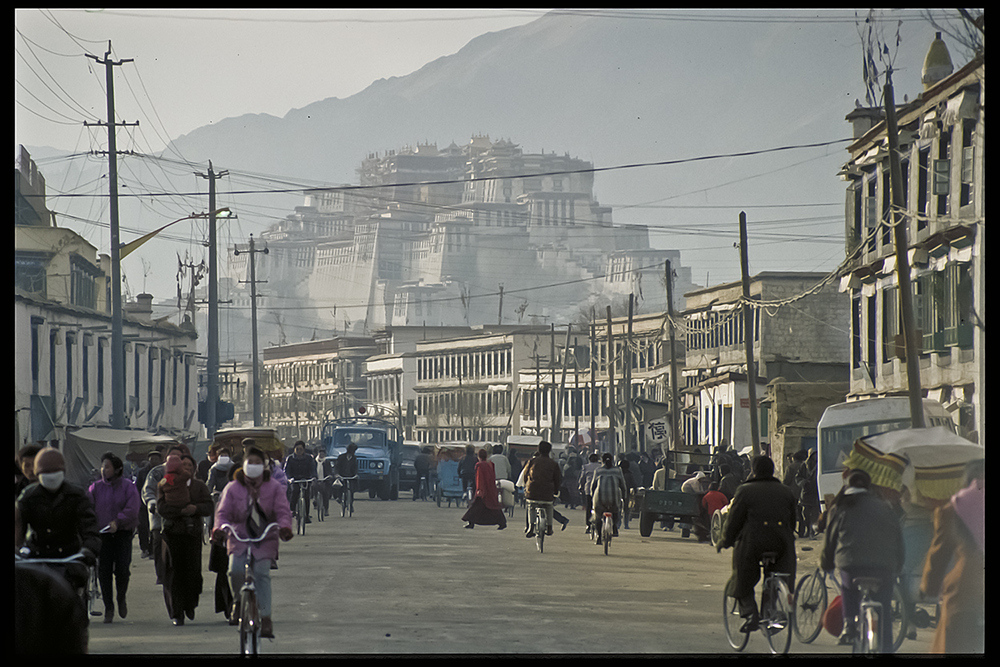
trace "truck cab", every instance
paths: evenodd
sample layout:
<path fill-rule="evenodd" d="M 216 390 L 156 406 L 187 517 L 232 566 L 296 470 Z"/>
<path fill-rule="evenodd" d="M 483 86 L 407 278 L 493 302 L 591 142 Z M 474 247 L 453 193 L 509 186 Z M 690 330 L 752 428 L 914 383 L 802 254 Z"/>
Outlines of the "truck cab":
<path fill-rule="evenodd" d="M 355 455 L 358 463 L 358 491 L 368 491 L 370 497 L 378 497 L 383 500 L 398 500 L 402 459 L 402 442 L 397 425 L 377 418 L 350 417 L 330 421 L 324 424 L 321 436 L 321 442 L 327 457 L 334 460 L 346 451 L 350 444 L 356 445 Z"/>

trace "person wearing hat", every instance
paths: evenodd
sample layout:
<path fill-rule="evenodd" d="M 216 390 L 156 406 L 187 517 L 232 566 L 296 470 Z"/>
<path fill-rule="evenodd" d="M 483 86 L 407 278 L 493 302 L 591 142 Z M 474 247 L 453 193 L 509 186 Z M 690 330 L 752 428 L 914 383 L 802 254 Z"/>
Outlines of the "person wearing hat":
<path fill-rule="evenodd" d="M 737 490 L 730 505 L 722 538 L 716 550 L 733 547 L 733 595 L 738 601 L 741 616 L 745 619 L 741 632 L 751 632 L 759 627 L 759 612 L 753 589 L 761 577 L 760 559 L 763 552 L 777 553 L 774 570 L 789 575 L 787 581 L 795 582 L 796 556 L 794 545 L 797 501 L 792 491 L 774 476 L 774 463 L 768 456 L 756 456 L 751 463 L 751 475 Z"/>
<path fill-rule="evenodd" d="M 681 491 L 686 493 L 697 494 L 702 494 L 707 491 L 709 480 L 708 476 L 704 471 L 698 470 L 694 474 L 681 485 Z"/>
<path fill-rule="evenodd" d="M 623 472 L 620 467 L 615 467 L 612 454 L 606 452 L 602 458 L 602 467 L 594 472 L 589 493 L 592 499 L 593 505 L 592 519 L 593 523 L 591 529 L 597 531 L 598 537 L 596 542 L 601 543 L 600 531 L 598 527 L 600 519 L 605 512 L 611 512 L 613 521 L 613 537 L 618 537 L 618 529 L 622 516 L 623 504 L 628 495 L 628 488 Z"/>

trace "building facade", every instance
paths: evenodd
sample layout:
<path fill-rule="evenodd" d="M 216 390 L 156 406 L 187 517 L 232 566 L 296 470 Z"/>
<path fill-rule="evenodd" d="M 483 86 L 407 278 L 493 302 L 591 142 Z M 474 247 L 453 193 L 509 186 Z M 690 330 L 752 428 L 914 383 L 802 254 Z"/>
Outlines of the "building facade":
<path fill-rule="evenodd" d="M 933 42 L 923 69 L 924 91 L 914 100 L 896 108 L 904 206 L 897 217 L 905 227 L 915 325 L 920 342 L 919 371 L 924 397 L 941 401 L 951 412 L 961 434 L 982 442 L 984 389 L 984 234 L 985 194 L 984 59 L 982 54 L 955 71 L 940 35 Z M 850 399 L 907 394 L 908 388 L 895 251 L 886 126 L 881 109 L 858 109 L 846 117 L 854 125 L 856 141 L 848 147 L 850 156 L 841 174 L 847 182 L 846 199 L 847 252 L 852 261 L 840 287 L 850 301 Z"/>

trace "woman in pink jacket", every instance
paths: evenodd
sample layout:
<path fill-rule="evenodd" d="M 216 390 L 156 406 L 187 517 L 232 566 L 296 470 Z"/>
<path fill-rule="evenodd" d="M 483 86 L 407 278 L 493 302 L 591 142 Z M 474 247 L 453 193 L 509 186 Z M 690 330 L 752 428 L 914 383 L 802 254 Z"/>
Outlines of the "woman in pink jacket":
<path fill-rule="evenodd" d="M 256 588 L 261 621 L 261 635 L 267 637 L 273 637 L 271 613 L 271 592 L 270 569 L 278 554 L 279 538 L 285 542 L 292 538 L 292 517 L 285 489 L 281 484 L 271 478 L 265 467 L 266 457 L 260 449 L 251 446 L 247 450 L 242 469 L 236 472 L 235 479 L 224 488 L 216 509 L 214 538 L 218 540 L 228 539 L 227 550 L 229 557 L 229 577 L 234 595 L 243 586 L 246 561 L 247 544 L 240 542 L 218 528 L 226 523 L 232 525 L 240 537 L 249 537 L 248 522 L 253 521 L 259 531 L 271 523 L 277 523 L 279 527 L 278 536 L 273 531 L 259 544 L 254 546 Z M 230 624 L 238 624 L 238 601 L 234 601 L 234 609 L 230 617 Z"/>

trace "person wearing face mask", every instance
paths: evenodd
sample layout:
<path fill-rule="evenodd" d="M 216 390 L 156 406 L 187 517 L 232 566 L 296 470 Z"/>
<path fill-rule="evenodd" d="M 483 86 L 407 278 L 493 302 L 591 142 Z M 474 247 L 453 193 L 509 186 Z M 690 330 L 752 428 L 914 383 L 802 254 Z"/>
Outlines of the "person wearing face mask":
<path fill-rule="evenodd" d="M 202 517 L 209 516 L 213 510 L 211 496 L 206 485 L 195 477 L 197 464 L 190 454 L 178 458 L 172 456 L 168 457 L 166 467 L 167 472 L 158 484 L 157 511 L 162 519 L 162 532 L 164 544 L 164 587 L 165 597 L 169 595 L 168 611 L 177 627 L 183 625 L 185 616 L 192 621 L 202 588 L 203 578 L 201 573 L 203 524 Z"/>
<path fill-rule="evenodd" d="M 124 465 L 121 459 L 112 452 L 107 452 L 101 458 L 101 479 L 91 484 L 87 493 L 94 505 L 98 523 L 104 531 L 101 535 L 101 546 L 98 563 L 98 578 L 105 607 L 104 623 L 111 623 L 114 616 L 116 599 L 120 618 L 127 617 L 127 593 L 130 576 L 133 536 L 138 523 L 140 497 L 134 483 L 123 475 Z M 115 584 L 117 584 L 117 597 L 113 597 Z"/>
<path fill-rule="evenodd" d="M 238 536 L 243 538 L 259 536 L 269 523 L 278 523 L 279 533 L 270 532 L 265 539 L 254 547 L 255 562 L 254 567 L 262 636 L 273 637 L 270 569 L 278 554 L 279 540 L 288 541 L 293 537 L 291 511 L 284 487 L 272 478 L 265 465 L 266 457 L 260 449 L 251 446 L 246 453 L 242 469 L 236 472 L 234 480 L 225 487 L 216 510 L 214 540 L 226 543 L 229 557 L 229 572 L 231 591 L 239 591 L 243 584 L 248 545 L 232 537 L 218 527 L 227 524 L 233 526 Z M 238 610 L 234 606 L 230 615 L 230 624 L 238 624 Z"/>
<path fill-rule="evenodd" d="M 212 541 L 209 546 L 209 570 L 216 573 L 214 594 L 215 602 L 215 612 L 224 614 L 228 620 L 233 599 L 228 580 L 228 559 L 225 546 Z M 230 449 L 224 446 L 219 449 L 215 462 L 209 470 L 207 486 L 212 497 L 214 505 L 217 505 L 225 486 L 232 480 L 236 467 L 232 459 Z M 214 510 L 212 515 L 208 517 L 210 532 L 214 527 Z"/>
<path fill-rule="evenodd" d="M 39 481 L 25 488 L 15 503 L 15 551 L 26 548 L 31 556 L 42 558 L 65 558 L 82 551 L 88 565 L 93 565 L 101 546 L 98 522 L 93 504 L 83 488 L 65 480 L 65 462 L 62 454 L 56 448 L 46 447 L 37 454 L 33 467 Z M 88 575 L 87 567 L 79 563 L 72 563 L 64 568 L 63 573 L 77 591 L 86 586 Z"/>

